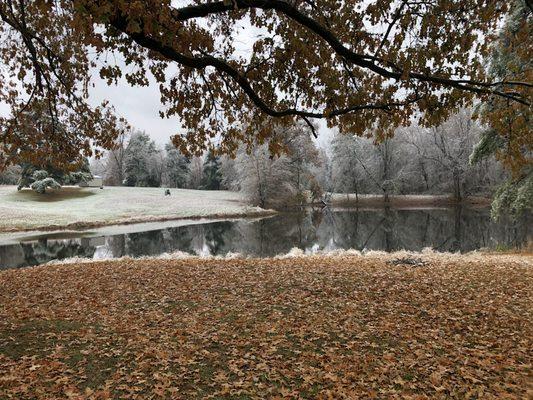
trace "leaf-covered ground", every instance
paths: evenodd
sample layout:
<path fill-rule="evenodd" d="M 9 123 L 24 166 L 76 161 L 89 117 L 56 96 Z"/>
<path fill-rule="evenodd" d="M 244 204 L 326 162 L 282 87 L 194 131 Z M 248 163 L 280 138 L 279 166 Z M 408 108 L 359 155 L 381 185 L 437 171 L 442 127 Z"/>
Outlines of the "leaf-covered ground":
<path fill-rule="evenodd" d="M 531 394 L 533 283 L 531 256 L 431 256 L 413 265 L 390 262 L 392 257 L 360 257 L 339 256 L 268 259 L 200 260 L 128 260 L 49 266 L 0 272 L 0 399 L 60 398 L 170 398 L 174 399 L 323 398 L 485 399 L 528 398 Z"/>

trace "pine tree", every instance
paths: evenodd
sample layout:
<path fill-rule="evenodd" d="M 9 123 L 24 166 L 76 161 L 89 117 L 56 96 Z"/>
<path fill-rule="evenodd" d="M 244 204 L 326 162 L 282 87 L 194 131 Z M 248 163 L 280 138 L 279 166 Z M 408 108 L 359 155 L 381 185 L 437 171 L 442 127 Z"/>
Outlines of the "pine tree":
<path fill-rule="evenodd" d="M 167 184 L 169 187 L 182 188 L 187 186 L 190 169 L 190 160 L 170 143 L 165 146 L 166 154 L 166 164 Z"/>
<path fill-rule="evenodd" d="M 206 190 L 220 190 L 221 180 L 222 182 L 222 176 L 220 170 L 221 163 L 220 161 L 220 157 L 215 155 L 211 149 L 207 155 L 206 159 L 204 163 L 203 174 L 203 179 L 202 188 Z"/>
<path fill-rule="evenodd" d="M 151 160 L 157 152 L 155 144 L 151 139 L 149 135 L 143 132 L 137 132 L 132 135 L 127 147 L 125 158 L 124 184 L 127 186 L 148 187 L 161 185 L 151 167 Z"/>

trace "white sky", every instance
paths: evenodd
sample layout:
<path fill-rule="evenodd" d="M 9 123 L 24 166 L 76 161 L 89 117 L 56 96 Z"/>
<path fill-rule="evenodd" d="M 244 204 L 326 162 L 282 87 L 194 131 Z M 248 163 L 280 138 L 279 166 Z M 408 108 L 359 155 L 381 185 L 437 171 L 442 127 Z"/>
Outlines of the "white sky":
<path fill-rule="evenodd" d="M 106 82 L 97 77 L 94 80 L 95 86 L 90 92 L 90 100 L 93 105 L 99 104 L 104 100 L 108 100 L 115 108 L 118 115 L 124 117 L 136 129 L 144 131 L 151 136 L 158 145 L 162 146 L 169 141 L 170 137 L 181 131 L 181 127 L 179 119 L 175 118 L 171 119 L 161 119 L 159 115 L 159 110 L 161 109 L 160 96 L 157 85 L 150 85 L 146 87 L 132 87 L 122 79 L 117 85 L 108 86 Z"/>
<path fill-rule="evenodd" d="M 115 107 L 117 114 L 125 118 L 136 129 L 144 131 L 151 136 L 156 143 L 162 147 L 169 141 L 169 138 L 177 133 L 183 132 L 179 119 L 177 117 L 169 119 L 161 119 L 159 115 L 159 110 L 161 110 L 160 95 L 157 84 L 152 84 L 146 87 L 132 87 L 122 79 L 115 85 L 108 86 L 106 82 L 96 75 L 93 81 L 96 86 L 90 90 L 90 102 L 94 105 L 100 104 L 103 100 L 107 100 Z M 323 121 L 315 120 L 319 125 L 317 145 L 326 146 L 333 134 Z"/>

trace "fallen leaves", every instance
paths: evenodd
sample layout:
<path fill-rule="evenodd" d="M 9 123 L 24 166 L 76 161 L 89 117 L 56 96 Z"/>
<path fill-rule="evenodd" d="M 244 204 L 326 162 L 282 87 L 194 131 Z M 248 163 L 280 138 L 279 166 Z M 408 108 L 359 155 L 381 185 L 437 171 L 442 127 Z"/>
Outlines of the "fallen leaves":
<path fill-rule="evenodd" d="M 497 257 L 426 257 L 423 269 L 388 264 L 385 257 L 359 257 L 337 256 L 275 259 L 185 260 L 131 260 L 38 267 L 0 272 L 0 398 L 14 399 L 207 398 L 289 398 L 350 399 L 357 398 L 456 399 L 526 398 L 531 367 L 533 275 L 527 255 L 506 263 Z"/>

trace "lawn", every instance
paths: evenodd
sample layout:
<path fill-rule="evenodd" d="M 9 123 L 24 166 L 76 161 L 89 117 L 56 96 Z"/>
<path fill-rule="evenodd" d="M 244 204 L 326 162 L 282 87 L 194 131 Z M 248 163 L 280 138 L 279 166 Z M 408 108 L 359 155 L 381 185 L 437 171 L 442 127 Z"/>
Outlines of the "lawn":
<path fill-rule="evenodd" d="M 118 223 L 125 223 L 184 218 L 235 216 L 249 216 L 265 214 L 265 210 L 247 205 L 241 194 L 227 191 L 208 191 L 177 189 L 171 189 L 171 196 L 164 196 L 164 188 L 105 187 L 104 189 L 94 188 L 65 187 L 57 191 L 50 191 L 42 195 L 28 189 L 17 192 L 16 186 L 0 186 L 0 231 L 8 231 L 32 229 L 75 228 L 91 227 Z"/>
<path fill-rule="evenodd" d="M 425 262 L 415 265 L 389 262 L 398 255 L 382 256 L 344 256 L 261 259 L 233 259 L 121 260 L 45 266 L 0 272 L 0 399 L 46 398 L 135 399 L 158 398 L 188 399 L 205 398 L 232 399 L 272 398 L 309 399 L 399 398 L 412 399 L 523 399 L 531 395 L 533 285 L 532 258 L 525 255 L 421 255 Z"/>

